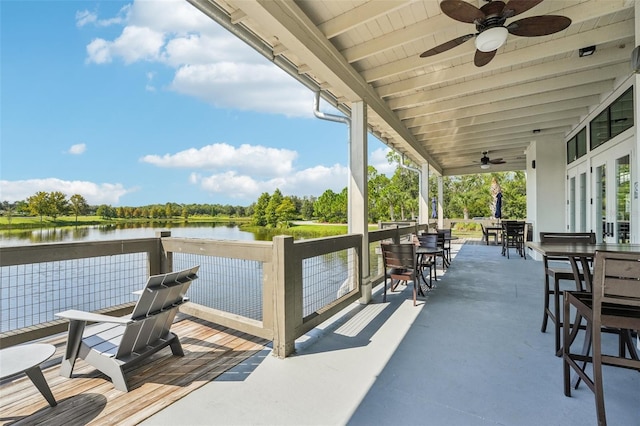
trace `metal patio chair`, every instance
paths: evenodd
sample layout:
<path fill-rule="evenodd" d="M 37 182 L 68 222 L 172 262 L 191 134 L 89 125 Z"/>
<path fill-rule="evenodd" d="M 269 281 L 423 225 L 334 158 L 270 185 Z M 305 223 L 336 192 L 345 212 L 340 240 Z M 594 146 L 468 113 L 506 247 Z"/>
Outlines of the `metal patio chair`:
<path fill-rule="evenodd" d="M 555 352 L 557 356 L 561 356 L 561 335 L 560 330 L 562 326 L 562 321 L 560 317 L 560 298 L 562 294 L 560 290 L 560 281 L 566 280 L 574 283 L 575 290 L 579 290 L 583 289 L 582 283 L 577 283 L 572 270 L 568 264 L 564 266 L 558 262 L 568 263 L 568 258 L 543 256 L 543 262 L 545 274 L 544 293 L 544 302 L 543 319 L 541 329 L 542 333 L 546 331 L 549 318 L 554 323 L 555 341 Z M 572 232 L 540 232 L 540 242 L 547 244 L 564 244 L 581 243 L 596 244 L 596 239 L 595 233 L 591 232 L 580 233 Z M 550 296 L 553 296 L 553 310 L 549 307 Z M 584 274 L 580 271 L 580 280 L 584 282 Z M 553 287 L 550 281 L 553 280 Z M 549 263 L 554 261 L 554 265 Z"/>
<path fill-rule="evenodd" d="M 631 330 L 640 330 L 640 253 L 598 251 L 595 256 L 592 292 L 565 291 L 564 302 L 563 347 L 563 370 L 564 392 L 566 396 L 571 396 L 570 374 L 573 369 L 594 393 L 598 425 L 606 425 L 606 418 L 602 378 L 602 365 L 616 366 L 640 371 L 640 361 L 631 336 Z M 571 352 L 571 344 L 575 336 L 574 330 L 570 330 L 569 312 L 573 306 L 579 315 L 587 320 L 587 326 L 584 345 L 581 353 Z M 617 356 L 602 353 L 602 343 L 601 336 L 603 331 L 616 333 L 620 336 L 619 352 Z M 587 362 L 591 362 L 593 367 L 593 377 L 589 377 L 585 367 Z M 593 356 L 588 356 L 590 348 Z M 579 385 L 579 379 L 574 386 Z"/>
<path fill-rule="evenodd" d="M 418 289 L 416 247 L 413 243 L 407 244 L 391 244 L 385 243 L 381 244 L 384 266 L 384 289 L 383 302 L 386 302 L 387 286 L 387 280 L 390 279 L 391 288 L 394 288 L 394 280 L 407 283 L 410 281 L 413 283 L 413 304 L 416 306 L 417 293 Z"/>

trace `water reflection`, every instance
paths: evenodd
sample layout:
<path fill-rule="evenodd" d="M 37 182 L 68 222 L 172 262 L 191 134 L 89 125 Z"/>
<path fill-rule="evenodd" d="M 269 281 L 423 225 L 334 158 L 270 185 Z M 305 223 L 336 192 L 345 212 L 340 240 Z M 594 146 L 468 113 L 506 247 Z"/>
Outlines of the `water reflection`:
<path fill-rule="evenodd" d="M 159 231 L 171 231 L 172 236 L 190 238 L 201 238 L 227 240 L 258 240 L 269 241 L 280 232 L 272 231 L 258 232 L 254 233 L 240 230 L 236 223 L 214 223 L 210 222 L 202 223 L 191 222 L 187 223 L 141 222 L 133 222 L 131 223 L 123 223 L 75 227 L 75 226 L 56 228 L 44 228 L 20 230 L 6 230 L 0 231 L 0 246 L 14 246 L 44 243 L 122 239 L 145 238 L 154 237 Z"/>
<path fill-rule="evenodd" d="M 75 228 L 67 227 L 61 228 L 42 228 L 35 230 L 30 230 L 22 231 L 18 234 L 20 239 L 25 239 L 34 244 L 70 240 L 76 240 L 81 241 L 89 235 L 89 230 L 84 227 Z M 4 234 L 2 239 L 4 243 Z"/>

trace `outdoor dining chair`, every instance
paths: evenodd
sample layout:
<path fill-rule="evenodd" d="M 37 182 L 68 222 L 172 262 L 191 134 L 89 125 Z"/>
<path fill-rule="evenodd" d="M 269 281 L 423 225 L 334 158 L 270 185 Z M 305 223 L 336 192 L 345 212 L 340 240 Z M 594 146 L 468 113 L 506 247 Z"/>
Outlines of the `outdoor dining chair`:
<path fill-rule="evenodd" d="M 437 281 L 436 261 L 438 256 L 444 254 L 438 247 L 438 238 L 437 234 L 427 233 L 417 236 L 419 246 L 417 254 L 418 260 L 418 267 L 422 280 L 426 285 L 426 280 L 424 276 L 425 269 L 429 269 L 429 280 L 428 287 L 432 288 L 434 280 Z"/>
<path fill-rule="evenodd" d="M 563 370 L 564 392 L 566 396 L 571 396 L 570 374 L 573 369 L 594 393 L 598 425 L 606 425 L 606 419 L 603 386 L 602 364 L 640 371 L 640 362 L 637 351 L 631 337 L 631 330 L 640 330 L 640 253 L 597 251 L 595 255 L 592 292 L 565 291 L 564 302 L 563 347 Z M 583 348 L 590 348 L 593 356 L 589 356 L 589 350 L 578 353 L 571 352 L 571 344 L 575 336 L 574 330 L 570 333 L 570 325 L 569 315 L 571 307 L 575 307 L 578 314 L 587 320 L 587 331 Z M 620 338 L 619 355 L 602 354 L 602 340 L 601 336 L 603 331 L 618 333 Z M 592 363 L 593 371 L 591 378 L 585 367 L 587 362 Z M 627 357 L 625 349 L 630 353 Z"/>
<path fill-rule="evenodd" d="M 450 265 L 451 259 L 451 242 L 452 232 L 450 228 L 440 229 L 437 231 L 439 235 L 443 235 L 440 238 L 441 244 L 444 251 L 444 255 L 447 262 L 447 266 Z"/>
<path fill-rule="evenodd" d="M 577 283 L 572 270 L 568 264 L 564 265 L 558 262 L 568 263 L 568 259 L 563 257 L 552 257 L 544 255 L 543 258 L 543 263 L 545 275 L 544 290 L 544 305 L 541 332 L 546 332 L 548 322 L 549 318 L 554 323 L 555 339 L 555 352 L 557 356 L 561 356 L 560 348 L 562 320 L 560 318 L 560 298 L 562 295 L 560 288 L 560 281 L 566 280 L 574 283 L 575 290 L 579 290 L 584 289 L 582 283 L 584 280 L 584 275 L 581 270 L 579 275 L 580 283 Z M 540 232 L 540 242 L 547 244 L 564 244 L 581 243 L 596 244 L 596 239 L 595 233 L 591 232 L 580 233 L 572 232 Z M 553 311 L 549 305 L 551 296 L 554 301 Z M 553 279 L 553 285 L 550 283 Z"/>
<path fill-rule="evenodd" d="M 489 245 L 489 238 L 493 236 L 494 242 L 496 246 L 498 243 L 498 232 L 495 230 L 487 230 L 481 222 L 481 228 L 483 236 L 484 241 L 485 239 L 486 245 Z"/>
<path fill-rule="evenodd" d="M 415 307 L 416 305 L 418 284 L 416 262 L 416 247 L 413 243 L 405 244 L 399 244 L 383 243 L 381 246 L 383 256 L 384 276 L 384 287 L 383 302 L 386 302 L 387 288 L 387 283 L 389 279 L 391 291 L 400 282 L 404 282 L 408 285 L 410 280 L 413 284 L 413 303 Z M 398 281 L 395 285 L 393 281 Z"/>
<path fill-rule="evenodd" d="M 502 240 L 502 255 L 510 259 L 509 252 L 509 248 L 515 248 L 517 253 L 526 260 L 526 254 L 524 249 L 525 235 L 525 223 L 517 221 L 503 221 Z"/>

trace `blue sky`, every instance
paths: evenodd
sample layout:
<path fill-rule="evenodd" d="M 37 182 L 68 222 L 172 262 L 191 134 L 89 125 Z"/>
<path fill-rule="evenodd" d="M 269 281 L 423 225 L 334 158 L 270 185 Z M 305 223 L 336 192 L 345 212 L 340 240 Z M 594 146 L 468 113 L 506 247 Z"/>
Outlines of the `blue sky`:
<path fill-rule="evenodd" d="M 0 201 L 21 201 L 39 191 L 61 191 L 69 196 L 79 192 L 93 205 L 134 206 L 165 202 L 249 205 L 262 193 L 279 189 L 286 195 L 319 195 L 327 189 L 338 191 L 347 186 L 347 127 L 312 117 L 313 94 L 184 0 L 110 1 L 24 1 L 0 0 Z M 387 148 L 370 134 L 369 141 L 369 163 L 384 173 L 391 169 L 384 158 Z M 322 111 L 334 112 L 321 104 Z"/>

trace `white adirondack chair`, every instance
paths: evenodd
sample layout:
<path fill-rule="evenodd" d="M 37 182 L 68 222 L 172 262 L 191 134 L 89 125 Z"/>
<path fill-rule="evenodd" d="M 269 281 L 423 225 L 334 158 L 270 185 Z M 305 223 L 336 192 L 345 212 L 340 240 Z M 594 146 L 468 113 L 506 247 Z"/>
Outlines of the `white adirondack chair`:
<path fill-rule="evenodd" d="M 179 306 L 187 301 L 185 294 L 192 281 L 197 278 L 198 265 L 189 269 L 165 274 L 150 276 L 131 315 L 123 317 L 116 317 L 75 310 L 60 312 L 55 315 L 70 320 L 67 344 L 60 371 L 61 376 L 70 378 L 77 358 L 81 358 L 111 378 L 115 388 L 127 392 L 128 388 L 125 377 L 125 370 L 139 363 L 149 356 L 169 345 L 173 354 L 179 356 L 184 355 L 179 339 L 170 329 Z M 88 322 L 97 324 L 86 327 Z"/>

